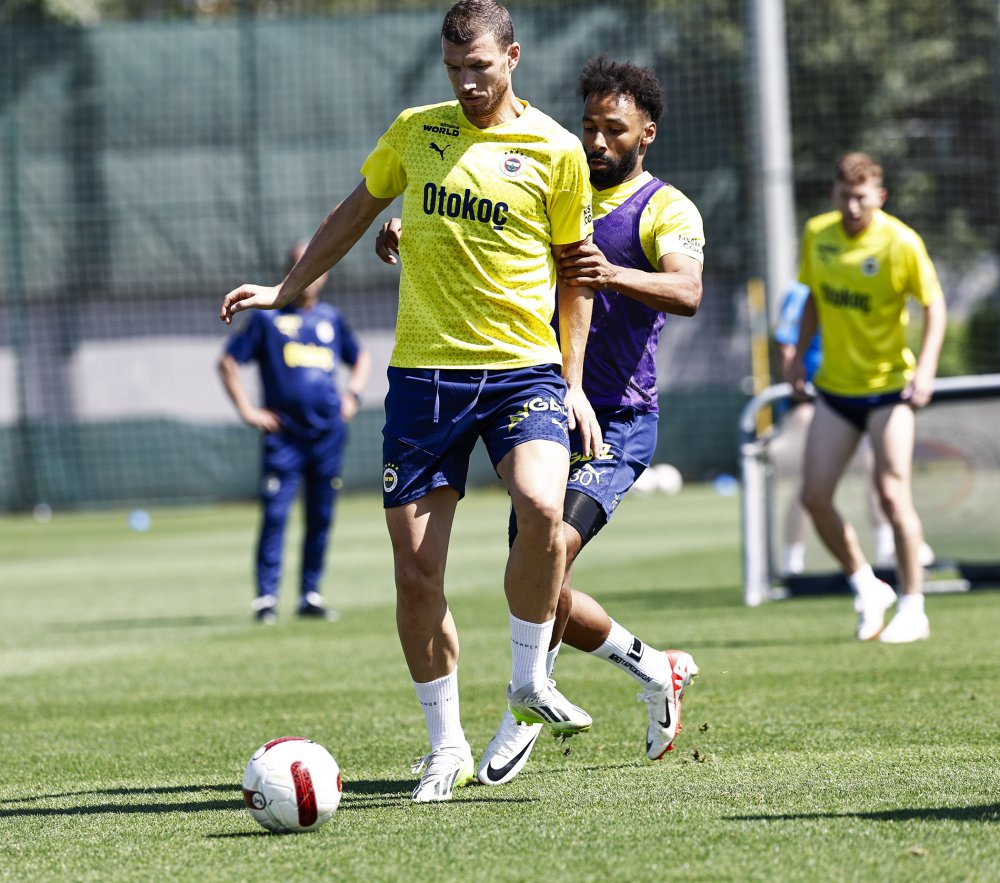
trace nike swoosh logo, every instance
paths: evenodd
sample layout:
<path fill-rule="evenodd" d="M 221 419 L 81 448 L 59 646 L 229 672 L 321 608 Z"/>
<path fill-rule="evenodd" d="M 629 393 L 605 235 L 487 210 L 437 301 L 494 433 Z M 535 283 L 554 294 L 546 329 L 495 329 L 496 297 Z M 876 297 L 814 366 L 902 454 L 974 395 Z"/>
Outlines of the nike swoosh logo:
<path fill-rule="evenodd" d="M 671 718 L 669 710 L 669 704 L 665 699 L 664 712 L 664 720 L 660 721 L 659 725 L 665 729 L 669 729 L 671 722 Z"/>
<path fill-rule="evenodd" d="M 500 782 L 531 749 L 540 734 L 541 730 L 539 730 L 528 744 L 504 766 L 498 769 L 494 768 L 491 763 L 486 766 L 486 776 L 490 781 L 495 783 Z"/>

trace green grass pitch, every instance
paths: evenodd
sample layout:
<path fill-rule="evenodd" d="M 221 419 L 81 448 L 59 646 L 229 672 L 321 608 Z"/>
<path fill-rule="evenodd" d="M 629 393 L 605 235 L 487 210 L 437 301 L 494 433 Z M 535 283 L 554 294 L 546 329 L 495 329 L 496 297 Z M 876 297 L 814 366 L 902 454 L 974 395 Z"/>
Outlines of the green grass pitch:
<path fill-rule="evenodd" d="M 561 746 L 543 736 L 523 774 L 507 786 L 465 788 L 448 805 L 412 805 L 410 763 L 425 751 L 426 733 L 395 635 L 391 558 L 378 498 L 354 495 L 341 500 L 324 589 L 341 616 L 337 623 L 298 622 L 294 612 L 298 525 L 293 523 L 279 623 L 264 629 L 249 620 L 251 549 L 258 516 L 253 505 L 153 510 L 150 531 L 129 531 L 124 511 L 59 514 L 46 525 L 24 516 L 0 518 L 0 879 L 23 881 L 563 880 L 996 881 L 1000 867 L 1000 592 L 928 598 L 933 638 L 917 645 L 890 647 L 853 641 L 853 613 L 844 597 L 799 599 L 748 609 L 740 604 L 739 500 L 693 485 L 676 497 L 630 498 L 578 564 L 575 584 L 600 598 L 614 617 L 656 646 L 688 648 L 703 670 L 684 702 L 684 729 L 673 752 L 656 764 L 644 760 L 645 707 L 636 701 L 637 684 L 605 663 L 566 649 L 555 672 L 561 688 L 595 717 L 594 730 Z M 462 638 L 460 681 L 465 729 L 477 758 L 501 717 L 510 664 L 506 612 L 500 581 L 506 550 L 506 501 L 497 491 L 477 491 L 461 504 L 449 564 L 449 596 Z M 303 836 L 267 835 L 242 807 L 239 787 L 243 766 L 256 746 L 279 735 L 303 735 L 325 744 L 343 767 L 342 808 L 324 828 Z"/>

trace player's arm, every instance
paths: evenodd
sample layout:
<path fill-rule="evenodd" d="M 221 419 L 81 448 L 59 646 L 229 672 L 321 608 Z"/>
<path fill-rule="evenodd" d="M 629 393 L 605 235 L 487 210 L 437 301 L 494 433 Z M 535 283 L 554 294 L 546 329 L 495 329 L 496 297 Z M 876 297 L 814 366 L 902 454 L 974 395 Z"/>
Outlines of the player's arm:
<path fill-rule="evenodd" d="M 666 254 L 660 258 L 658 271 L 653 272 L 619 266 L 610 262 L 595 243 L 588 240 L 567 248 L 559 260 L 559 278 L 570 284 L 587 286 L 599 289 L 611 289 L 632 298 L 657 311 L 684 316 L 694 316 L 699 308 L 703 292 L 701 262 L 687 255 L 676 253 Z"/>
<path fill-rule="evenodd" d="M 902 398 L 909 401 L 915 408 L 921 408 L 929 403 L 933 395 L 934 382 L 941 350 L 944 340 L 947 321 L 946 305 L 943 297 L 936 297 L 924 309 L 924 320 L 920 352 L 914 374 L 902 393 Z"/>
<path fill-rule="evenodd" d="M 805 394 L 806 375 L 805 358 L 819 325 L 818 315 L 813 294 L 811 290 L 803 306 L 800 320 L 799 333 L 794 355 L 787 370 L 786 378 L 792 385 L 795 393 L 800 396 Z"/>
<path fill-rule="evenodd" d="M 220 319 L 229 325 L 235 313 L 248 309 L 277 309 L 293 301 L 311 283 L 338 263 L 349 251 L 380 213 L 391 204 L 392 199 L 377 198 L 369 192 L 366 182 L 362 181 L 353 192 L 333 209 L 316 232 L 302 256 L 278 286 L 241 285 L 225 296 L 220 311 Z"/>
<path fill-rule="evenodd" d="M 371 358 L 367 351 L 360 350 L 354 363 L 351 368 L 347 381 L 344 394 L 341 398 L 341 416 L 346 421 L 352 420 L 360 408 L 360 396 L 366 385 L 371 367 Z"/>
<path fill-rule="evenodd" d="M 281 426 L 280 419 L 276 413 L 268 409 L 257 407 L 250 399 L 243 382 L 240 366 L 236 359 L 228 353 L 224 353 L 218 363 L 218 370 L 225 390 L 232 401 L 241 419 L 248 425 L 265 433 L 277 432 Z"/>
<path fill-rule="evenodd" d="M 599 454 L 603 444 L 602 433 L 593 409 L 583 390 L 582 381 L 583 362 L 591 322 L 593 302 L 593 290 L 584 286 L 568 284 L 560 279 L 557 284 L 559 323 L 559 337 L 563 366 L 563 376 L 567 384 L 567 403 L 569 429 L 578 429 L 581 438 L 584 453 Z M 580 245 L 576 243 L 571 245 L 552 245 L 552 251 L 557 263 L 564 251 Z"/>

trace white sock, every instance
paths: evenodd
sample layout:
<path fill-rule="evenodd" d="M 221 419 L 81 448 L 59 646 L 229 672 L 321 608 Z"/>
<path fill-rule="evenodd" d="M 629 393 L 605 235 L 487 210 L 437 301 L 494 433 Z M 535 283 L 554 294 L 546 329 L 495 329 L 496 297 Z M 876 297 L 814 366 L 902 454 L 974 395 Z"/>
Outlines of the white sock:
<path fill-rule="evenodd" d="M 875 575 L 870 565 L 867 563 L 847 578 L 855 595 L 862 595 L 870 591 L 874 591 L 877 587 L 879 580 Z"/>
<path fill-rule="evenodd" d="M 552 635 L 555 618 L 543 623 L 535 623 L 522 620 L 510 613 L 510 629 L 512 652 L 512 670 L 511 683 L 513 693 L 530 684 L 533 690 L 540 690 L 546 685 L 548 678 L 546 667 L 548 648 Z"/>
<path fill-rule="evenodd" d="M 451 673 L 441 678 L 425 683 L 414 682 L 416 693 L 424 713 L 432 750 L 445 746 L 463 746 L 466 742 L 460 719 L 457 667 Z"/>
<path fill-rule="evenodd" d="M 914 614 L 922 614 L 925 612 L 924 607 L 924 595 L 921 593 L 917 594 L 908 594 L 900 595 L 897 604 L 897 614 L 903 614 L 907 613 Z"/>
<path fill-rule="evenodd" d="M 550 679 L 554 669 L 557 658 L 562 646 L 561 640 L 555 647 L 549 650 L 546 656 L 546 672 Z"/>
<path fill-rule="evenodd" d="M 627 673 L 644 686 L 654 686 L 661 689 L 667 684 L 669 676 L 669 665 L 665 654 L 650 647 L 613 620 L 608 637 L 602 645 L 590 653 L 606 660 Z"/>
<path fill-rule="evenodd" d="M 893 529 L 891 524 L 881 523 L 876 526 L 875 532 L 876 562 L 890 562 L 894 560 L 895 556 L 895 542 Z"/>
<path fill-rule="evenodd" d="M 805 551 L 805 542 L 794 542 L 786 545 L 783 554 L 783 561 L 782 572 L 785 574 L 799 574 L 804 571 Z"/>

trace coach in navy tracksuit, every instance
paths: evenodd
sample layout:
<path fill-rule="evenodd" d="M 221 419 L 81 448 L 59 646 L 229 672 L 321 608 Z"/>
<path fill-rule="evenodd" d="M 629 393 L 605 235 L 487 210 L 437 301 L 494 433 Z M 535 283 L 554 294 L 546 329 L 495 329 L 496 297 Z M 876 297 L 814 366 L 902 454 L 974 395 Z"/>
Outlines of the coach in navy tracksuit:
<path fill-rule="evenodd" d="M 280 580 L 284 529 L 292 502 L 303 479 L 305 484 L 306 530 L 303 549 L 299 614 L 308 617 L 331 618 L 319 590 L 340 473 L 347 423 L 356 414 L 371 362 L 337 308 L 317 300 L 327 278 L 325 274 L 314 282 L 295 302 L 277 311 L 252 311 L 238 333 L 228 341 L 218 368 L 225 387 L 244 422 L 263 432 L 263 464 L 260 491 L 263 514 L 256 560 L 257 596 L 252 605 L 259 622 L 274 623 Z M 265 406 L 257 408 L 246 393 L 239 366 L 253 360 L 258 364 Z M 338 392 L 334 376 L 338 361 L 352 366 L 343 396 Z M 291 248 L 288 267 L 292 266 L 306 247 L 304 241 Z"/>

